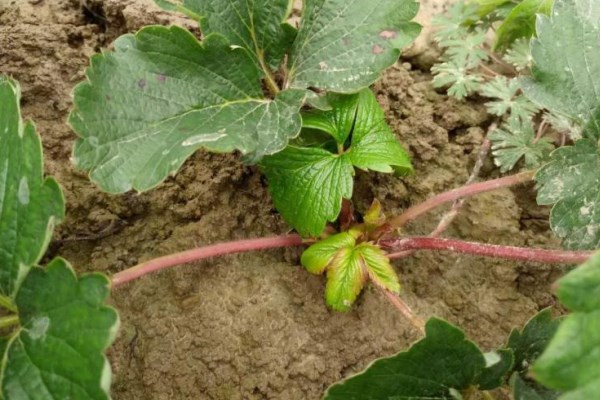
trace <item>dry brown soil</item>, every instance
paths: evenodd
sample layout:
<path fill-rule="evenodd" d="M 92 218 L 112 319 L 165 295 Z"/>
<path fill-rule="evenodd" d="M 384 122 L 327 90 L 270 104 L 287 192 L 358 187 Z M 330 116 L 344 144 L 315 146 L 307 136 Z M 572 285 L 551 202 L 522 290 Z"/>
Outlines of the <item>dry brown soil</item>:
<path fill-rule="evenodd" d="M 317 399 L 328 385 L 361 368 L 375 358 L 399 351 L 418 338 L 418 334 L 375 290 L 366 290 L 350 313 L 342 314 L 329 311 L 323 301 L 324 278 L 307 274 L 298 264 L 298 248 L 225 257 L 189 265 L 144 278 L 114 292 L 111 302 L 121 313 L 122 329 L 109 355 L 114 372 L 113 397 L 117 399 Z M 69 158 L 75 135 L 65 122 L 70 107 L 72 86 L 83 79 L 89 55 L 108 46 L 117 36 L 149 24 L 179 23 L 194 28 L 190 21 L 161 12 L 147 0 L 0 0 L 0 71 L 21 81 L 23 114 L 36 122 L 44 143 L 46 172 L 55 176 L 64 188 L 68 216 L 55 235 L 48 257 L 59 254 L 71 261 L 79 272 L 100 271 L 111 274 L 143 260 L 203 244 L 282 233 L 289 229 L 272 207 L 264 180 L 255 168 L 243 166 L 235 156 L 198 153 L 188 161 L 178 175 L 147 194 L 105 195 L 70 165 Z M 405 60 L 389 70 L 375 89 L 393 128 L 412 155 L 417 173 L 404 180 L 381 174 L 358 173 L 354 200 L 357 210 L 362 211 L 377 197 L 391 215 L 436 193 L 461 185 L 467 178 L 490 119 L 479 102 L 460 103 L 432 90 L 428 73 L 415 69 Z M 438 315 L 462 326 L 485 350 L 501 344 L 512 327 L 520 326 L 539 309 L 554 304 L 548 287 L 561 272 L 555 268 L 448 254 L 422 252 L 395 264 L 403 282 L 403 298 L 423 317 Z M 547 229 L 547 210 L 536 207 L 531 186 L 512 190 L 506 189 L 472 198 L 446 235 L 492 243 L 557 247 Z M 440 209 L 408 226 L 408 233 L 426 234 L 435 226 L 444 209 Z M 498 174 L 489 159 L 482 172 L 487 178 Z M 423 58 L 412 60 L 414 65 L 423 65 Z"/>

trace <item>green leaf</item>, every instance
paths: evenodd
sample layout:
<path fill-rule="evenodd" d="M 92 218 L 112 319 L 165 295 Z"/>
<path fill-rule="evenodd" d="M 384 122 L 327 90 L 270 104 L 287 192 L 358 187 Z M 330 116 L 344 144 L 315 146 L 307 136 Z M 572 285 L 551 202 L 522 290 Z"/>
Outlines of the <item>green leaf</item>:
<path fill-rule="evenodd" d="M 478 5 L 477 12 L 479 18 L 483 18 L 487 16 L 495 11 L 501 7 L 511 3 L 511 0 L 472 0 L 469 2 Z"/>
<path fill-rule="evenodd" d="M 510 380 L 510 384 L 513 390 L 513 398 L 516 400 L 554 400 L 559 398 L 560 394 L 561 393 L 544 387 L 529 379 L 523 377 L 517 373 L 514 373 Z"/>
<path fill-rule="evenodd" d="M 349 199 L 352 195 L 354 166 L 362 169 L 403 174 L 411 172 L 412 167 L 408 156 L 386 123 L 384 114 L 370 89 L 365 89 L 357 94 L 349 95 L 330 94 L 328 100 L 332 107 L 330 111 L 314 111 L 304 114 L 303 124 L 311 130 L 317 129 L 328 133 L 337 141 L 339 154 L 334 154 L 324 148 L 289 146 L 282 152 L 265 158 L 261 164 L 268 181 L 275 206 L 286 221 L 292 225 L 301 235 L 317 236 L 321 233 L 328 221 L 334 222 L 340 211 L 343 198 Z M 344 151 L 343 144 L 350 136 L 350 147 Z"/>
<path fill-rule="evenodd" d="M 222 35 L 234 46 L 243 47 L 252 59 L 258 70 L 263 70 L 266 64 L 273 69 L 277 69 L 285 53 L 290 47 L 295 36 L 295 29 L 285 22 L 288 18 L 292 9 L 292 0 L 180 0 L 170 4 L 163 1 L 161 6 L 173 11 L 178 10 L 196 18 L 199 22 L 204 35 L 215 33 Z"/>
<path fill-rule="evenodd" d="M 477 378 L 477 385 L 479 390 L 492 390 L 503 385 L 507 374 L 509 373 L 513 365 L 514 359 L 512 350 L 508 349 L 501 349 L 497 351 L 486 353 L 484 355 L 486 362 L 486 367 Z"/>
<path fill-rule="evenodd" d="M 384 252 L 376 245 L 369 243 L 356 244 L 356 239 L 363 233 L 355 230 L 349 230 L 329 237 L 312 245 L 302 253 L 301 263 L 308 271 L 314 274 L 321 274 L 327 270 L 326 303 L 337 311 L 348 311 L 368 279 L 381 288 L 396 293 L 400 291 L 400 286 L 398 277 Z"/>
<path fill-rule="evenodd" d="M 508 49 L 503 56 L 503 60 L 511 64 L 515 67 L 517 71 L 521 72 L 530 68 L 533 62 L 533 58 L 531 54 L 530 45 L 530 41 L 522 38 L 516 40 Z"/>
<path fill-rule="evenodd" d="M 290 54 L 288 83 L 290 87 L 297 88 L 315 87 L 343 93 L 351 93 L 367 86 L 376 81 L 382 71 L 396 62 L 400 54 L 400 50 L 414 40 L 420 31 L 420 25 L 410 21 L 417 14 L 418 4 L 415 0 L 377 0 L 373 1 L 355 0 L 306 0 L 303 5 L 301 24 Z"/>
<path fill-rule="evenodd" d="M 484 356 L 475 344 L 465 338 L 464 332 L 443 320 L 432 318 L 426 323 L 426 337 L 415 343 L 408 351 L 399 353 L 391 357 L 376 360 L 364 371 L 335 384 L 328 389 L 323 400 L 423 399 L 453 399 L 451 392 L 464 390 L 471 386 L 486 365 Z"/>
<path fill-rule="evenodd" d="M 359 102 L 359 94 L 345 95 L 328 92 L 326 96 L 327 102 L 332 106 L 331 110 L 324 111 L 318 110 L 314 110 L 308 111 L 302 114 L 302 127 L 316 129 L 326 132 L 332 136 L 338 144 L 343 145 L 352 131 L 356 117 L 357 109 Z"/>
<path fill-rule="evenodd" d="M 53 228 L 64 216 L 64 200 L 58 184 L 52 179 L 43 177 L 42 149 L 39 138 L 32 123 L 22 121 L 19 108 L 20 92 L 18 83 L 0 75 L 0 291 L 0 295 L 13 297 L 32 265 L 36 264 L 42 257 L 50 240 Z"/>
<path fill-rule="evenodd" d="M 535 178 L 538 187 L 537 202 L 541 205 L 553 205 L 550 216 L 551 227 L 557 236 L 564 239 L 563 243 L 567 248 L 576 249 L 593 249 L 600 246 L 600 187 L 598 183 L 597 173 L 600 169 L 600 154 L 594 140 L 583 139 L 578 141 L 572 146 L 560 147 L 551 154 L 550 161 L 536 173 Z"/>
<path fill-rule="evenodd" d="M 568 392 L 560 400 L 585 400 L 595 398 L 600 388 L 600 304 L 596 294 L 600 292 L 600 253 L 596 253 L 588 261 L 559 280 L 557 294 L 560 301 L 571 309 L 572 313 L 563 320 L 554 336 L 545 351 L 533 366 L 533 373 L 535 378 L 547 387 Z"/>
<path fill-rule="evenodd" d="M 565 276 L 558 280 L 556 293 L 562 303 L 569 309 L 584 312 L 592 312 L 600 309 L 600 253 L 596 253 L 591 259 Z"/>
<path fill-rule="evenodd" d="M 438 43 L 443 40 L 463 38 L 470 33 L 466 26 L 468 21 L 477 20 L 479 7 L 475 4 L 463 1 L 458 1 L 451 5 L 447 12 L 435 16 L 432 20 L 432 25 L 436 29 L 433 35 L 434 38 Z"/>
<path fill-rule="evenodd" d="M 563 321 L 548 347 L 533 367 L 534 376 L 545 385 L 558 390 L 569 391 L 581 391 L 586 392 L 591 388 L 598 388 L 600 381 L 600 309 L 592 312 L 576 312 L 570 315 Z M 572 396 L 570 398 L 590 399 L 588 397 Z"/>
<path fill-rule="evenodd" d="M 516 6 L 512 10 L 497 30 L 496 41 L 494 46 L 495 50 L 501 50 L 505 49 L 518 39 L 523 38 L 531 38 L 535 33 L 535 23 L 537 14 L 542 14 L 547 15 L 550 13 L 554 0 L 524 0 Z"/>
<path fill-rule="evenodd" d="M 345 247 L 338 250 L 330 263 L 327 267 L 327 282 L 325 292 L 326 303 L 335 310 L 340 311 L 345 311 L 349 310 L 361 291 L 368 277 L 367 272 L 362 259 L 360 253 L 352 247 Z"/>
<path fill-rule="evenodd" d="M 359 93 L 358 105 L 354 127 L 352 133 L 351 144 L 348 154 L 350 160 L 355 167 L 366 170 L 370 170 L 387 173 L 395 172 L 402 175 L 412 172 L 412 166 L 409 157 L 386 122 L 384 113 L 379 105 L 373 92 L 368 88 Z"/>
<path fill-rule="evenodd" d="M 483 46 L 486 40 L 486 32 L 481 29 L 475 29 L 474 31 L 470 31 L 462 37 L 444 39 L 439 41 L 439 44 L 446 49 L 444 53 L 444 58 L 461 66 L 463 66 L 469 69 L 478 67 L 482 62 L 486 61 L 489 57 Z"/>
<path fill-rule="evenodd" d="M 560 319 L 553 319 L 550 308 L 541 311 L 529 320 L 521 332 L 517 329 L 513 329 L 508 340 L 507 347 L 512 350 L 514 357 L 514 370 L 525 375 L 529 367 L 539 356 L 545 348 L 559 326 Z"/>
<path fill-rule="evenodd" d="M 497 100 L 485 103 L 486 107 L 491 114 L 498 116 L 502 116 L 509 112 L 512 119 L 520 119 L 524 121 L 529 122 L 540 109 L 532 103 L 525 97 L 518 93 L 520 89 L 520 82 L 516 79 L 509 79 L 503 76 L 499 76 L 481 86 L 480 93 L 484 96 L 497 99 Z"/>
<path fill-rule="evenodd" d="M 600 3 L 596 0 L 556 0 L 550 18 L 539 16 L 537 26 L 537 38 L 532 41 L 532 55 L 535 61 L 531 78 L 523 78 L 522 86 L 527 97 L 539 105 L 555 113 L 566 115 L 582 126 L 591 123 L 590 128 L 587 133 L 588 137 L 597 138 L 600 134 L 600 122 L 597 118 L 600 102 L 600 17 Z"/>
<path fill-rule="evenodd" d="M 385 290 L 398 294 L 400 290 L 400 285 L 398 276 L 392 266 L 388 257 L 378 246 L 368 243 L 361 243 L 360 245 L 356 246 L 355 251 L 357 253 L 370 280 L 372 282 L 379 287 Z"/>
<path fill-rule="evenodd" d="M 301 257 L 301 263 L 310 273 L 317 274 L 322 274 L 333 259 L 338 250 L 342 248 L 353 248 L 356 242 L 355 237 L 351 232 L 342 232 L 317 242 L 304 251 Z"/>
<path fill-rule="evenodd" d="M 301 125 L 299 110 L 306 94 L 304 90 L 283 91 L 273 100 L 264 99 L 262 92 L 259 73 L 241 49 L 231 49 L 230 44 L 219 35 L 209 35 L 201 44 L 186 30 L 176 27 L 169 28 L 155 26 L 142 29 L 135 35 L 124 35 L 115 42 L 115 51 L 92 57 L 91 66 L 87 71 L 88 82 L 80 83 L 75 90 L 74 107 L 69 122 L 80 137 L 75 146 L 73 160 L 77 166 L 90 172 L 90 176 L 103 190 L 113 193 L 123 192 L 133 188 L 140 191 L 150 189 L 175 172 L 191 154 L 201 147 L 218 152 L 241 151 L 251 162 L 283 149 L 289 140 L 299 133 Z"/>
<path fill-rule="evenodd" d="M 553 148 L 552 143 L 547 139 L 542 137 L 535 141 L 535 135 L 531 121 L 511 118 L 507 123 L 503 125 L 503 129 L 496 129 L 489 134 L 489 138 L 492 144 L 492 150 L 495 164 L 500 167 L 501 172 L 506 172 L 514 168 L 515 165 L 522 157 L 526 168 L 536 167 L 545 159 Z"/>
<path fill-rule="evenodd" d="M 269 183 L 269 187 L 275 206 L 285 220 L 293 226 L 302 236 L 318 236 L 323 230 L 327 221 L 335 221 L 340 211 L 343 198 L 349 199 L 352 195 L 353 183 L 353 167 L 347 155 L 337 155 L 323 149 L 289 146 L 282 151 L 263 160 L 261 165 Z"/>
<path fill-rule="evenodd" d="M 118 315 L 113 309 L 103 304 L 109 294 L 109 280 L 101 274 L 87 274 L 78 279 L 69 265 L 63 259 L 55 259 L 45 269 L 34 266 L 24 281 L 16 297 L 22 327 L 10 341 L 2 362 L 2 393 L 6 399 L 109 399 L 110 367 L 104 353 L 114 339 L 119 325 Z"/>
<path fill-rule="evenodd" d="M 442 63 L 440 64 L 434 65 L 431 70 L 434 75 L 433 86 L 437 88 L 450 85 L 447 91 L 448 95 L 452 96 L 458 99 L 462 99 L 478 90 L 483 79 L 480 75 L 474 73 L 470 73 L 465 66 L 459 65 L 452 61 Z"/>

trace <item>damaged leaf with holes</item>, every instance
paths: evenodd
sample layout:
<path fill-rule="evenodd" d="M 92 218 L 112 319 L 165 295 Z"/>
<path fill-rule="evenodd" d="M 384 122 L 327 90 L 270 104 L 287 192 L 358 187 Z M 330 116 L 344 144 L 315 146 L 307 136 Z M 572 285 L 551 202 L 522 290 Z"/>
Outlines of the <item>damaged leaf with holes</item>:
<path fill-rule="evenodd" d="M 107 192 L 120 193 L 133 189 L 140 191 L 151 189 L 178 170 L 188 157 L 200 148 L 216 152 L 240 152 L 247 163 L 255 163 L 286 148 L 289 141 L 299 135 L 301 127 L 300 109 L 305 103 L 318 104 L 319 97 L 312 89 L 354 93 L 374 82 L 383 70 L 396 62 L 402 49 L 417 36 L 421 27 L 410 20 L 416 15 L 418 4 L 415 0 L 365 2 L 361 0 L 308 0 L 304 2 L 301 21 L 297 29 L 286 22 L 292 9 L 291 0 L 159 0 L 158 4 L 168 10 L 182 12 L 197 21 L 205 37 L 200 41 L 187 30 L 177 27 L 150 26 L 116 39 L 114 50 L 93 56 L 86 72 L 87 80 L 75 87 L 74 106 L 69 122 L 79 137 L 74 149 L 73 160 L 79 168 L 89 172 L 91 179 Z M 313 154 L 307 162 L 316 162 Z"/>
<path fill-rule="evenodd" d="M 328 111 L 314 110 L 303 114 L 303 131 L 299 139 L 278 154 L 266 157 L 260 164 L 268 180 L 269 187 L 275 206 L 284 218 L 289 223 L 301 234 L 307 236 L 318 236 L 329 222 L 335 221 L 340 212 L 343 199 L 350 199 L 352 195 L 354 168 L 403 175 L 411 172 L 412 168 L 409 157 L 387 124 L 382 110 L 370 89 L 364 89 L 360 92 L 352 95 L 328 94 L 327 99 L 332 108 Z"/>

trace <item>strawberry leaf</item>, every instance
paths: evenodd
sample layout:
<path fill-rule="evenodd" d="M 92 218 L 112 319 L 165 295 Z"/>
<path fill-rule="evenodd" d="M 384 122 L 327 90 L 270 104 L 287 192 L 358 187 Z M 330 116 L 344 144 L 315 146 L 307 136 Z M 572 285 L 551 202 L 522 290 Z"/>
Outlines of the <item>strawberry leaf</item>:
<path fill-rule="evenodd" d="M 274 204 L 285 220 L 293 226 L 303 236 L 317 236 L 322 232 L 327 221 L 335 221 L 341 209 L 342 198 L 350 198 L 352 194 L 353 182 L 353 166 L 346 155 L 339 156 L 323 149 L 288 146 L 285 150 L 264 159 L 261 165 L 268 180 L 270 189 Z"/>
<path fill-rule="evenodd" d="M 134 188 L 141 191 L 152 188 L 178 169 L 188 157 L 200 147 L 219 152 L 238 150 L 253 160 L 280 150 L 300 131 L 301 119 L 298 112 L 305 96 L 305 91 L 293 90 L 283 91 L 273 100 L 264 99 L 262 92 L 259 73 L 249 61 L 243 50 L 233 49 L 225 39 L 217 35 L 209 35 L 201 44 L 186 30 L 176 27 L 145 27 L 135 35 L 124 35 L 115 42 L 115 51 L 94 56 L 87 72 L 88 80 L 75 88 L 75 107 L 70 116 L 70 123 L 80 137 L 75 146 L 73 159 L 77 166 L 90 172 L 90 177 L 106 191 L 116 193 Z"/>
<path fill-rule="evenodd" d="M 527 97 L 539 105 L 555 113 L 567 116 L 582 126 L 590 124 L 588 130 L 583 134 L 593 138 L 600 136 L 600 119 L 598 119 L 600 103 L 600 17 L 600 3 L 596 0 L 556 0 L 551 17 L 539 16 L 537 26 L 537 38 L 532 40 L 532 54 L 534 61 L 531 78 L 522 78 L 522 86 Z"/>
<path fill-rule="evenodd" d="M 550 161 L 537 172 L 535 178 L 538 187 L 537 202 L 541 205 L 553 205 L 550 217 L 551 228 L 558 237 L 563 238 L 564 245 L 568 248 L 577 249 L 593 249 L 600 246 L 600 187 L 598 183 L 597 173 L 600 169 L 600 153 L 595 142 L 588 139 L 578 140 L 573 146 L 560 147 L 551 154 Z"/>
<path fill-rule="evenodd" d="M 292 0 L 183 0 L 171 2 L 163 1 L 161 6 L 170 10 L 179 10 L 198 20 L 204 35 L 215 33 L 222 35 L 234 46 L 242 47 L 248 54 L 258 70 L 263 70 L 266 62 L 271 68 L 276 69 L 279 65 L 285 53 L 291 45 L 296 33 L 294 28 L 285 22 L 288 18 L 292 8 Z"/>
<path fill-rule="evenodd" d="M 350 147 L 339 154 L 335 154 L 325 149 L 314 147 L 289 146 L 281 152 L 264 158 L 261 165 L 267 178 L 275 206 L 286 221 L 292 225 L 301 235 L 319 236 L 328 221 L 334 222 L 341 209 L 342 198 L 349 199 L 352 195 L 354 166 L 362 169 L 405 174 L 413 170 L 408 156 L 386 123 L 384 114 L 370 89 L 365 89 L 356 95 L 330 95 L 328 99 L 333 109 L 329 111 L 315 111 L 308 113 L 304 123 L 311 129 L 321 130 L 328 133 L 338 141 L 338 148 L 350 136 Z"/>
<path fill-rule="evenodd" d="M 591 259 L 559 280 L 557 293 L 559 300 L 572 311 L 560 324 L 556 333 L 543 353 L 537 360 L 532 371 L 535 378 L 547 387 L 567 392 L 560 398 L 567 400 L 585 400 L 597 397 L 600 385 L 600 303 L 596 295 L 600 290 L 600 253 L 596 253 Z"/>
<path fill-rule="evenodd" d="M 290 87 L 297 88 L 316 87 L 343 93 L 354 92 L 373 83 L 382 71 L 396 62 L 400 54 L 400 50 L 414 40 L 420 31 L 420 26 L 410 20 L 415 17 L 419 4 L 413 0 L 378 0 L 374 1 L 354 0 L 306 0 L 303 5 L 301 24 L 290 54 L 289 73 L 288 81 Z"/>
<path fill-rule="evenodd" d="M 396 293 L 400 291 L 400 286 L 398 277 L 384 252 L 377 246 L 370 243 L 364 243 L 356 244 L 356 238 L 361 235 L 359 231 L 350 231 L 337 234 L 316 243 L 305 250 L 301 258 L 302 265 L 310 272 L 314 274 L 321 274 L 327 271 L 326 301 L 329 306 L 338 311 L 348 311 L 368 279 L 381 288 Z"/>
<path fill-rule="evenodd" d="M 359 93 L 359 97 L 354 128 L 351 137 L 351 143 L 348 153 L 350 160 L 355 167 L 365 170 L 370 170 L 387 173 L 395 172 L 402 175 L 412 172 L 412 166 L 409 157 L 386 122 L 384 113 L 371 90 L 365 89 Z"/>
<path fill-rule="evenodd" d="M 446 400 L 455 399 L 457 393 L 468 388 L 475 383 L 478 376 L 486 368 L 486 361 L 483 354 L 475 344 L 467 339 L 462 331 L 445 321 L 432 317 L 426 324 L 426 336 L 411 346 L 409 350 L 389 357 L 376 360 L 364 371 L 337 383 L 330 387 L 324 396 L 324 400 L 418 399 L 427 400 Z"/>
<path fill-rule="evenodd" d="M 58 184 L 51 178 L 43 178 L 42 147 L 33 123 L 22 121 L 19 108 L 20 90 L 17 83 L 0 75 L 0 291 L 0 295 L 13 297 L 31 267 L 41 259 L 48 245 L 54 225 L 64 217 L 64 200 Z"/>
<path fill-rule="evenodd" d="M 118 316 L 115 310 L 103 304 L 109 294 L 109 279 L 99 274 L 87 274 L 77 279 L 74 272 L 67 262 L 61 259 L 55 259 L 45 268 L 33 267 L 25 279 L 16 297 L 21 327 L 9 341 L 2 362 L 2 392 L 5 399 L 109 399 L 110 381 L 110 366 L 103 353 L 114 340 L 119 324 Z"/>

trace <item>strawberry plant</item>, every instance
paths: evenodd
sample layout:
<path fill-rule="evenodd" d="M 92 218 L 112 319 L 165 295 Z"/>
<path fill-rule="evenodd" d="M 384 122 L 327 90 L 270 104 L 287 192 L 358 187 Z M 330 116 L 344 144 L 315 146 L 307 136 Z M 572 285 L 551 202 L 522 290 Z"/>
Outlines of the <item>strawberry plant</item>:
<path fill-rule="evenodd" d="M 119 322 L 117 312 L 104 304 L 109 293 L 110 281 L 106 276 L 94 273 L 77 277 L 67 260 L 56 258 L 43 267 L 39 263 L 48 245 L 54 226 L 64 218 L 64 202 L 61 190 L 54 179 L 43 177 L 41 144 L 32 122 L 22 122 L 19 107 L 20 91 L 17 83 L 0 74 L 0 304 L 2 311 L 0 319 L 2 360 L 0 374 L 0 397 L 7 399 L 109 399 L 110 367 L 104 353 L 115 337 Z"/>
<path fill-rule="evenodd" d="M 52 226 L 62 218 L 64 206 L 60 190 L 53 180 L 42 178 L 40 144 L 31 124 L 20 123 L 17 84 L 3 77 L 0 96 L 0 206 L 1 245 L 0 302 L 7 314 L 0 323 L 8 332 L 3 342 L 2 390 L 6 398 L 108 398 L 108 369 L 103 353 L 114 337 L 119 317 L 103 303 L 109 291 L 152 272 L 209 257 L 268 248 L 309 245 L 299 260 L 309 273 L 326 274 L 325 301 L 333 310 L 348 311 L 367 283 L 371 283 L 425 336 L 407 351 L 373 363 L 365 372 L 330 387 L 324 399 L 430 398 L 435 399 L 465 398 L 511 383 L 516 398 L 558 398 L 585 398 L 597 385 L 596 303 L 589 294 L 597 291 L 597 257 L 559 282 L 559 299 L 574 312 L 563 320 L 552 319 L 549 310 L 542 311 L 520 331 L 514 329 L 503 348 L 483 353 L 459 328 L 435 317 L 424 323 L 399 296 L 401 281 L 390 262 L 421 250 L 441 250 L 524 261 L 566 264 L 586 262 L 600 241 L 596 167 L 598 163 L 600 48 L 599 4 L 593 0 L 556 0 L 551 12 L 547 1 L 479 0 L 453 8 L 450 18 L 442 19 L 436 39 L 445 50 L 442 62 L 433 68 L 435 86 L 448 88 L 448 94 L 460 98 L 476 94 L 491 99 L 486 106 L 495 119 L 468 182 L 462 187 L 440 194 L 388 218 L 376 198 L 367 212 L 355 219 L 351 202 L 355 169 L 406 175 L 413 170 L 408 156 L 388 124 L 374 94 L 368 88 L 418 34 L 419 26 L 411 21 L 418 8 L 414 1 L 305 0 L 298 28 L 288 24 L 292 3 L 287 0 L 185 0 L 178 2 L 159 0 L 160 7 L 185 14 L 200 23 L 202 41 L 181 27 L 150 26 L 117 39 L 112 50 L 92 57 L 86 80 L 76 87 L 69 122 L 78 136 L 71 159 L 102 189 L 111 193 L 149 190 L 177 171 L 189 156 L 200 148 L 217 152 L 239 152 L 244 163 L 257 165 L 266 177 L 275 207 L 298 234 L 241 240 L 196 248 L 150 260 L 114 274 L 110 279 L 94 273 L 77 278 L 64 259 L 52 260 L 46 268 L 37 266 L 48 243 Z M 550 250 L 468 242 L 441 237 L 468 196 L 536 180 L 539 204 L 553 205 L 550 224 L 568 250 Z M 452 206 L 429 236 L 407 237 L 401 229 L 423 214 L 450 201 Z M 489 149 L 502 173 L 524 166 L 524 171 L 488 181 L 475 182 Z M 493 49 L 486 42 L 486 32 L 500 24 Z M 569 346 L 576 334 L 585 346 Z M 573 363 L 576 368 L 565 370 L 565 363 Z M 527 40 L 535 34 L 530 50 Z"/>

